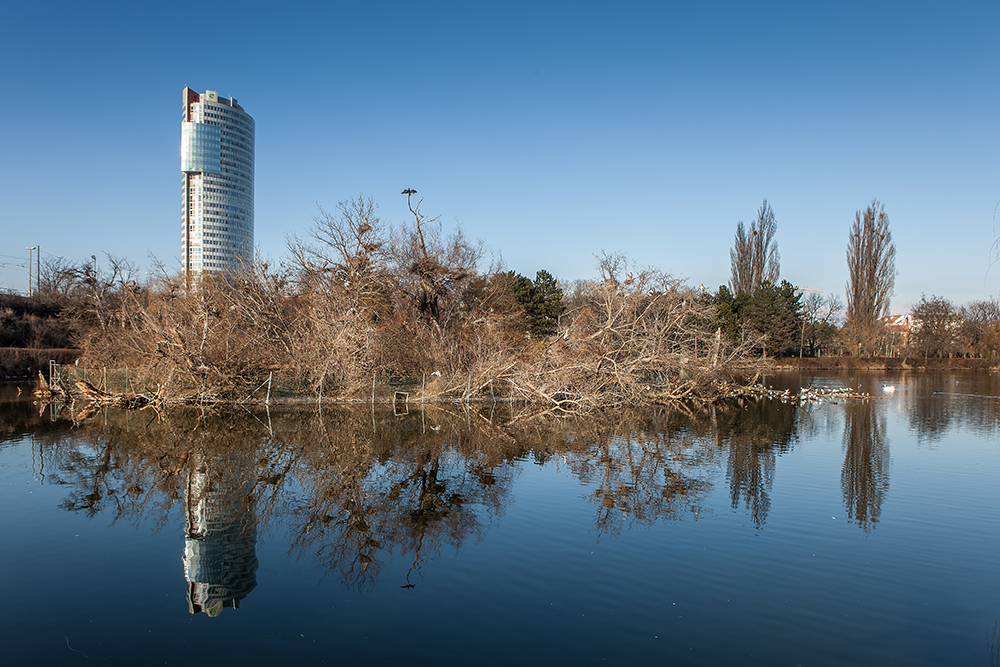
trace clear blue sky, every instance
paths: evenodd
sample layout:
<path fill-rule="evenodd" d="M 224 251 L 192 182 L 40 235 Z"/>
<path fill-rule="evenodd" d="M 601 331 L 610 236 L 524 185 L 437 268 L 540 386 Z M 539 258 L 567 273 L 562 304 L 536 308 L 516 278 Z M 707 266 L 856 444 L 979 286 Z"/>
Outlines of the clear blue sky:
<path fill-rule="evenodd" d="M 77 261 L 107 252 L 146 264 L 149 252 L 179 270 L 181 216 L 179 154 L 182 87 L 234 96 L 256 120 L 256 242 L 265 256 L 284 257 L 286 236 L 306 231 L 316 210 L 364 192 L 378 200 L 383 219 L 395 225 L 408 219 L 402 189 L 414 187 L 424 199 L 423 210 L 488 245 L 511 268 L 531 277 L 541 267 L 566 280 L 595 276 L 595 254 L 613 250 L 715 290 L 729 279 L 729 254 L 737 221 L 750 222 L 765 197 L 776 212 L 782 277 L 795 284 L 844 293 L 846 237 L 855 212 L 876 197 L 885 203 L 898 253 L 894 312 L 903 312 L 925 292 L 962 303 L 1000 293 L 1000 265 L 988 273 L 995 207 L 1000 200 L 1000 153 L 996 121 L 1000 108 L 1000 3 L 899 2 L 497 3 L 258 2 L 7 3 L 0 26 L 0 122 L 0 262 L 25 262 L 29 245 Z M 0 266 L 0 288 L 25 289 L 26 269 Z"/>

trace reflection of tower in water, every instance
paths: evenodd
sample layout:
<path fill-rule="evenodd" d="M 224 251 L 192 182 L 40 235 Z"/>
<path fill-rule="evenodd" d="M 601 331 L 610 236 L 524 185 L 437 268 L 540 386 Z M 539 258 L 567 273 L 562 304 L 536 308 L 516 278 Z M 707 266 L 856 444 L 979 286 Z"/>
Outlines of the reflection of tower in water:
<path fill-rule="evenodd" d="M 253 480 L 250 467 L 242 464 L 238 454 L 234 453 L 221 460 L 208 461 L 201 451 L 192 456 L 192 469 L 185 483 L 185 535 L 184 566 L 190 613 L 205 612 L 214 618 L 226 607 L 238 608 L 239 604 L 255 587 L 258 563 L 255 551 L 256 525 L 252 502 Z"/>

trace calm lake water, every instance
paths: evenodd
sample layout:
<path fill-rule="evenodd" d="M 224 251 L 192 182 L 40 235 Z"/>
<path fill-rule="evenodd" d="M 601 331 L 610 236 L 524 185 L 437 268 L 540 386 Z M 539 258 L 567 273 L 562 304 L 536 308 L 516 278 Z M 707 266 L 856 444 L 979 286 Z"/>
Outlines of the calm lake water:
<path fill-rule="evenodd" d="M 872 393 L 871 400 L 828 402 L 801 407 L 772 400 L 686 414 L 661 410 L 558 421 L 513 408 L 376 410 L 230 410 L 219 416 L 186 409 L 161 418 L 151 412 L 101 411 L 76 425 L 63 413 L 16 396 L 15 386 L 0 386 L 0 588 L 5 605 L 0 626 L 0 661 L 7 665 L 79 664 L 304 663 L 378 664 L 999 665 L 1000 650 L 1000 373 L 865 375 L 772 377 L 775 387 L 848 386 Z"/>

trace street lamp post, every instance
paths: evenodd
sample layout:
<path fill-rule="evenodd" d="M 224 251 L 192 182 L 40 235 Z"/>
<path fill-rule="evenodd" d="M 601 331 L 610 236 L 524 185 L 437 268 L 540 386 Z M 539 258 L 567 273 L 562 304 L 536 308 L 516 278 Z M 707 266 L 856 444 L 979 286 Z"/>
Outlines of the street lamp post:
<path fill-rule="evenodd" d="M 24 248 L 29 251 L 29 258 L 28 267 L 29 271 L 28 290 L 28 297 L 31 297 L 37 293 L 38 289 L 32 290 L 32 284 L 33 277 L 32 274 L 32 250 L 37 253 L 35 258 L 36 264 L 36 269 L 34 278 L 37 286 L 41 284 L 39 283 L 40 269 L 40 245 Z"/>

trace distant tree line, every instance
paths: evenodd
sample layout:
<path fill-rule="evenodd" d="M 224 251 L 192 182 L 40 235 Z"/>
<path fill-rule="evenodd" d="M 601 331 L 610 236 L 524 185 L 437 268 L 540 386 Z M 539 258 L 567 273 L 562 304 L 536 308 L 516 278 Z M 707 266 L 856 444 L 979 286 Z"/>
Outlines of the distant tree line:
<path fill-rule="evenodd" d="M 951 301 L 939 296 L 923 297 L 911 310 L 912 322 L 908 345 L 911 352 L 928 357 L 968 357 L 995 358 L 1000 344 L 1000 302 L 995 298 L 974 301 L 957 308 Z"/>
<path fill-rule="evenodd" d="M 560 410 L 711 395 L 754 359 L 785 356 L 862 355 L 995 356 L 1000 312 L 996 299 L 957 307 L 941 297 L 924 298 L 913 310 L 910 328 L 885 326 L 895 274 L 895 250 L 883 205 L 876 200 L 856 214 L 848 238 L 847 300 L 799 287 L 780 277 L 776 215 L 765 199 L 748 229 L 739 222 L 730 256 L 731 281 L 713 293 L 695 289 L 656 269 L 636 266 L 622 255 L 604 254 L 597 258 L 597 278 L 563 284 L 542 268 L 531 279 L 489 261 L 484 247 L 457 229 L 447 233 L 436 217 L 426 216 L 408 189 L 408 221 L 393 227 L 381 219 L 375 201 L 363 196 L 339 203 L 332 212 L 320 209 L 306 235 L 289 239 L 287 257 L 279 264 L 256 260 L 232 275 L 204 274 L 190 290 L 181 276 L 159 266 L 141 278 L 134 263 L 110 256 L 101 264 L 53 259 L 42 266 L 38 292 L 31 300 L 13 296 L 0 301 L 0 347 L 77 347 L 87 367 L 136 367 L 142 384 L 157 395 L 228 399 L 244 392 L 265 373 L 306 378 L 318 395 L 361 396 L 374 376 L 431 376 L 432 391 L 471 400 L 486 396 L 545 402 Z"/>
<path fill-rule="evenodd" d="M 837 294 L 824 297 L 813 290 L 803 301 L 804 290 L 780 279 L 775 213 L 765 199 L 748 231 L 739 222 L 730 254 L 732 275 L 729 285 L 702 297 L 716 308 L 721 328 L 731 341 L 741 341 L 752 335 L 760 342 L 753 351 L 774 356 L 870 355 L 944 357 L 964 356 L 994 358 L 1000 336 L 1000 306 L 996 299 L 977 301 L 958 307 L 940 296 L 923 297 L 903 323 L 889 324 L 889 307 L 895 280 L 895 249 L 884 205 L 876 199 L 857 213 L 849 231 L 847 251 L 848 279 L 846 286 L 846 306 Z"/>

